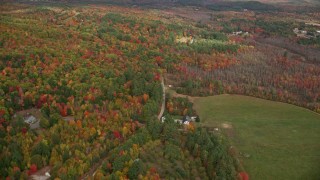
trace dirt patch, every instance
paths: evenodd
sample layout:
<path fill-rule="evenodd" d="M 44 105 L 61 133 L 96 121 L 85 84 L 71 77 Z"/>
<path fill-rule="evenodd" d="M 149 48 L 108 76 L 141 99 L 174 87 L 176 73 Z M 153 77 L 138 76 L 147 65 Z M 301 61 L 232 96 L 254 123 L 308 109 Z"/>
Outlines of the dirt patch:
<path fill-rule="evenodd" d="M 235 137 L 235 132 L 233 126 L 229 123 L 222 123 L 221 126 L 222 129 L 228 137 L 233 138 Z"/>
<path fill-rule="evenodd" d="M 227 129 L 232 129 L 232 125 L 228 123 L 222 123 L 221 127 L 222 125 L 222 128 Z"/>

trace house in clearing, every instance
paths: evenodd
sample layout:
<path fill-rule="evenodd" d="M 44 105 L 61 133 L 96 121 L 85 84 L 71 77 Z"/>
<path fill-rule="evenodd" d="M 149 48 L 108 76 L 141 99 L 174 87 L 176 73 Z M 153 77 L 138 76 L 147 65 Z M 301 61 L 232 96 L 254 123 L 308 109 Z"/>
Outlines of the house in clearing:
<path fill-rule="evenodd" d="M 36 129 L 40 127 L 40 119 L 42 118 L 42 114 L 39 109 L 31 108 L 33 109 L 29 109 L 16 112 L 13 117 L 15 119 L 22 118 L 24 122 L 28 124 L 30 127 L 30 129 Z"/>
<path fill-rule="evenodd" d="M 187 115 L 185 117 L 184 115 L 182 119 L 174 119 L 174 122 L 177 123 L 187 125 L 191 124 L 189 123 L 191 122 L 195 122 L 197 117 L 198 116 L 191 116 L 191 117 Z M 161 122 L 164 123 L 166 119 L 167 118 L 163 116 L 161 119 Z"/>
<path fill-rule="evenodd" d="M 318 33 L 317 30 L 315 33 L 311 33 L 305 30 L 299 30 L 298 28 L 294 28 L 293 32 L 295 33 L 297 37 L 302 38 L 309 39 L 316 38 L 316 37 Z"/>

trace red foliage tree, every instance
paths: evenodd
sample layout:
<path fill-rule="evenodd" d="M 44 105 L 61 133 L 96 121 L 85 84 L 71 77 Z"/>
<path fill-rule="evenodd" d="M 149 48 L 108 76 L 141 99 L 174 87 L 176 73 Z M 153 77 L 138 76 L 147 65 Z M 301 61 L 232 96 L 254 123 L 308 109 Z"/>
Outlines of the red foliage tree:
<path fill-rule="evenodd" d="M 239 176 L 241 179 L 242 180 L 249 180 L 249 175 L 245 172 L 241 172 L 240 171 Z"/>
<path fill-rule="evenodd" d="M 119 131 L 114 131 L 113 134 L 115 138 L 120 139 L 121 137 L 121 133 L 120 135 Z"/>
<path fill-rule="evenodd" d="M 23 127 L 21 130 L 22 134 L 26 134 L 27 130 L 27 128 Z"/>
<path fill-rule="evenodd" d="M 30 167 L 28 174 L 31 175 L 37 172 L 37 166 L 34 164 L 33 163 Z"/>
<path fill-rule="evenodd" d="M 156 58 L 155 56 L 156 63 L 159 65 L 161 65 L 163 61 L 163 58 L 161 56 L 157 56 Z"/>
<path fill-rule="evenodd" d="M 5 110 L 1 109 L 0 110 L 0 117 L 4 115 L 5 114 Z"/>
<path fill-rule="evenodd" d="M 156 81 L 160 81 L 160 74 L 158 73 L 157 72 L 154 76 L 154 80 Z"/>

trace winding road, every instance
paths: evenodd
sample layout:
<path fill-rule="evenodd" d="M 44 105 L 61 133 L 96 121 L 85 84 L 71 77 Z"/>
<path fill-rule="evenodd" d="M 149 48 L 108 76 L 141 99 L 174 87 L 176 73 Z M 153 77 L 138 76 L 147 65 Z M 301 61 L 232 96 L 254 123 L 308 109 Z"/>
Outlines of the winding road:
<path fill-rule="evenodd" d="M 165 108 L 165 103 L 166 95 L 165 90 L 164 79 L 162 75 L 161 78 L 161 84 L 163 92 L 162 99 L 162 104 L 160 112 L 158 116 L 158 120 L 161 120 L 161 118 L 163 115 Z"/>

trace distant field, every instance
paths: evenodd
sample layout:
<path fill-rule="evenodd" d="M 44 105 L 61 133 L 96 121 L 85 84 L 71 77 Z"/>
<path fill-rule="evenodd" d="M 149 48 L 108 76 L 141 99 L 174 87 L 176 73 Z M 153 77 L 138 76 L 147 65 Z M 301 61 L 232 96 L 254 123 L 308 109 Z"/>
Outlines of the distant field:
<path fill-rule="evenodd" d="M 210 127 L 218 127 L 224 131 L 230 138 L 232 142 L 241 153 L 244 154 L 243 158 L 245 170 L 250 174 L 250 179 L 257 179 L 261 180 L 266 179 L 291 179 L 319 179 L 320 175 L 320 115 L 305 109 L 292 105 L 244 96 L 232 95 L 221 95 L 209 97 L 199 98 L 195 100 L 195 108 L 199 115 L 203 124 Z"/>

